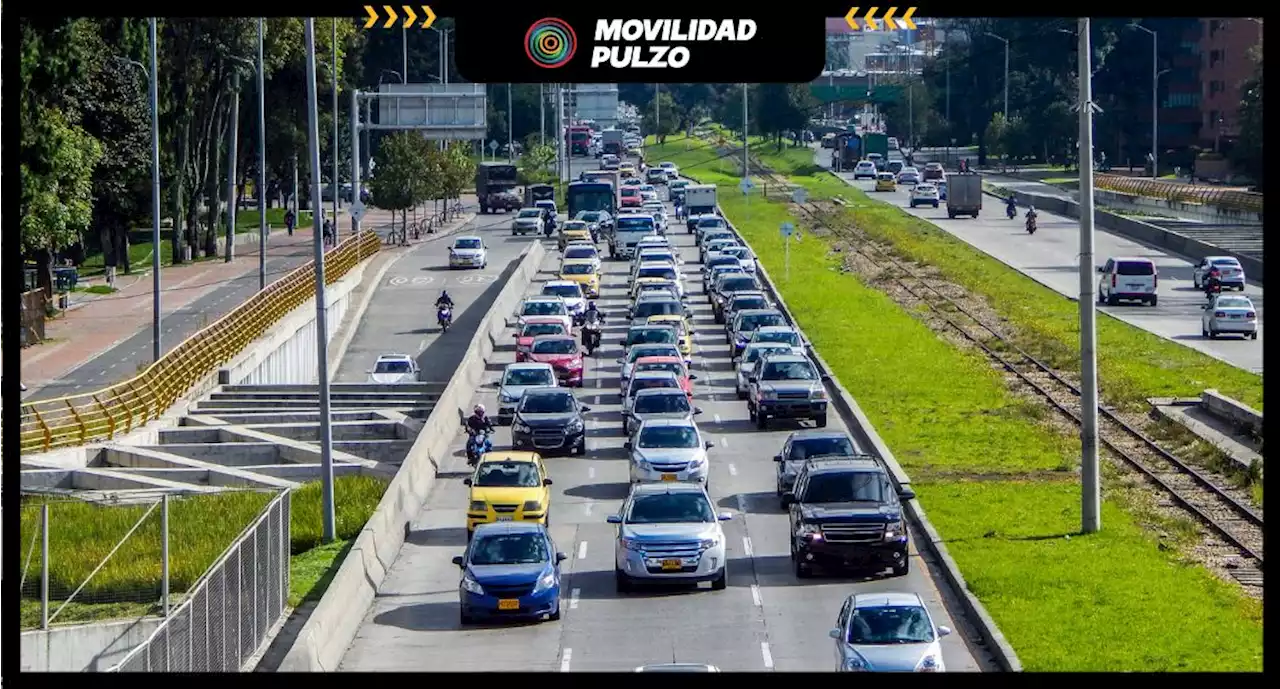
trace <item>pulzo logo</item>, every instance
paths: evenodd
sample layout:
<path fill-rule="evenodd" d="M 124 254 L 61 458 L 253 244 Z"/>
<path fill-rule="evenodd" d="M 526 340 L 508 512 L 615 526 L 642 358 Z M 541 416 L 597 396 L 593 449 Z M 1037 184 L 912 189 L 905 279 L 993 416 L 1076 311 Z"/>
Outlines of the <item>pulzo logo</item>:
<path fill-rule="evenodd" d="M 753 20 L 721 20 L 699 19 L 685 21 L 679 19 L 611 20 L 601 19 L 596 22 L 591 68 L 607 66 L 617 69 L 632 68 L 682 68 L 690 62 L 690 49 L 684 46 L 651 45 L 656 42 L 669 43 L 714 42 L 725 41 L 746 42 L 756 36 L 757 26 Z M 646 45 L 615 45 L 641 42 Z"/>

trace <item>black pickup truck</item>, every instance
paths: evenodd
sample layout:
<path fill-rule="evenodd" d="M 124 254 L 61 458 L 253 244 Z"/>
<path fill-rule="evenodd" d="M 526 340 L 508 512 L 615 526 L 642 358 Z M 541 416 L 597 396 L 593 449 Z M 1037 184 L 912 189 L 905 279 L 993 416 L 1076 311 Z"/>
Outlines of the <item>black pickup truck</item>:
<path fill-rule="evenodd" d="M 909 569 L 908 540 L 901 503 L 915 497 L 911 490 L 896 491 L 886 468 L 873 456 L 848 458 L 821 458 L 808 461 L 800 471 L 792 491 L 783 494 L 782 501 L 788 510 L 791 533 L 791 557 L 797 578 L 809 577 L 815 568 L 870 570 L 878 573 L 889 567 L 896 576 L 906 575 Z"/>

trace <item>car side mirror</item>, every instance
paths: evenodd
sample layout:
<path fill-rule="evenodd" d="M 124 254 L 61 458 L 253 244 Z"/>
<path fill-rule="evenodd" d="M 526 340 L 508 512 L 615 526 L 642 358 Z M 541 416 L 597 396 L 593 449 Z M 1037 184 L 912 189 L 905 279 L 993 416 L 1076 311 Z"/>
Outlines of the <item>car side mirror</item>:
<path fill-rule="evenodd" d="M 789 507 L 794 504 L 795 504 L 796 500 L 794 493 L 789 492 L 782 494 L 781 502 L 784 507 Z"/>
<path fill-rule="evenodd" d="M 689 380 L 692 381 L 698 380 L 698 377 L 694 374 L 690 374 L 688 377 Z"/>
<path fill-rule="evenodd" d="M 1098 267 L 1097 270 L 1098 273 L 1103 273 L 1104 271 L 1104 267 Z"/>
<path fill-rule="evenodd" d="M 773 457 L 773 461 L 776 462 L 783 462 L 783 456 L 780 454 L 775 454 Z"/>
<path fill-rule="evenodd" d="M 462 556 L 456 556 L 451 559 L 453 564 L 459 567 L 464 567 L 464 561 Z"/>
<path fill-rule="evenodd" d="M 939 636 L 949 636 L 952 632 L 951 628 L 944 626 L 937 626 L 937 632 Z"/>
<path fill-rule="evenodd" d="M 563 552 L 555 552 L 555 559 L 557 564 L 564 561 L 568 559 L 568 556 Z"/>
<path fill-rule="evenodd" d="M 732 363 L 736 364 L 740 363 L 742 361 L 742 357 L 740 356 L 734 356 L 732 359 Z"/>
<path fill-rule="evenodd" d="M 733 517 L 732 513 L 728 512 L 720 512 L 718 515 L 718 521 L 730 521 Z"/>
<path fill-rule="evenodd" d="M 899 501 L 909 501 L 915 499 L 916 495 L 912 489 L 908 488 L 902 488 L 898 493 Z"/>
<path fill-rule="evenodd" d="M 623 449 L 629 452 L 633 449 L 633 443 L 629 440 L 624 442 Z"/>
<path fill-rule="evenodd" d="M 842 634 L 840 629 L 831 629 L 829 633 L 830 638 L 837 640 L 841 638 Z"/>
<path fill-rule="evenodd" d="M 705 449 L 709 450 L 714 448 L 715 447 L 715 443 L 708 441 L 704 443 L 704 445 Z"/>
<path fill-rule="evenodd" d="M 462 483 L 467 486 L 471 486 L 473 482 L 471 477 L 468 477 L 463 479 Z"/>
<path fill-rule="evenodd" d="M 621 524 L 622 520 L 620 515 L 609 515 L 606 519 L 607 523 L 614 524 Z"/>
<path fill-rule="evenodd" d="M 545 478 L 543 482 L 544 487 L 545 486 L 549 486 L 553 485 L 553 480 L 550 478 Z"/>
<path fill-rule="evenodd" d="M 694 407 L 693 412 L 691 412 L 695 415 L 699 415 L 703 413 L 703 410 L 699 407 Z"/>

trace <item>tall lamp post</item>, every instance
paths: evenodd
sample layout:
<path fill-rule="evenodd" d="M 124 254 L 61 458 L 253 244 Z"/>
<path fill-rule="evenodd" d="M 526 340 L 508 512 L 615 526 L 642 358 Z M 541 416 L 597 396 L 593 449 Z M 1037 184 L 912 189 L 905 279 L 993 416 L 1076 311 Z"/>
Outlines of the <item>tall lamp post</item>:
<path fill-rule="evenodd" d="M 1006 122 L 1009 116 L 1009 50 L 1010 44 L 1009 40 L 993 33 L 987 31 L 986 35 L 1001 41 L 1004 43 L 1005 50 L 1004 65 L 1004 103 L 1003 112 Z"/>
<path fill-rule="evenodd" d="M 258 173 L 257 177 L 258 193 L 257 192 L 260 219 L 259 228 L 259 290 L 265 289 L 266 279 L 266 240 L 267 242 L 265 195 L 265 99 L 263 65 L 263 50 L 264 20 L 260 18 L 258 25 L 258 46 L 256 62 L 236 56 L 230 56 L 232 60 L 243 64 L 254 70 L 257 78 L 258 114 Z"/>
<path fill-rule="evenodd" d="M 1151 146 L 1152 170 L 1153 179 L 1158 177 L 1158 82 L 1161 72 L 1158 68 L 1158 32 L 1136 23 L 1128 25 L 1132 28 L 1145 32 L 1151 36 L 1152 46 L 1152 142 Z"/>
<path fill-rule="evenodd" d="M 1097 532 L 1101 527 L 1100 504 L 1100 471 L 1098 449 L 1098 407 L 1096 337 L 1096 291 L 1094 268 L 1094 197 L 1092 154 L 1093 146 L 1092 118 L 1094 107 L 1091 94 L 1091 73 L 1090 19 L 1079 18 L 1078 52 L 1080 169 L 1079 200 L 1080 243 L 1079 256 L 1079 306 L 1081 365 L 1081 420 L 1082 532 L 1086 534 Z"/>

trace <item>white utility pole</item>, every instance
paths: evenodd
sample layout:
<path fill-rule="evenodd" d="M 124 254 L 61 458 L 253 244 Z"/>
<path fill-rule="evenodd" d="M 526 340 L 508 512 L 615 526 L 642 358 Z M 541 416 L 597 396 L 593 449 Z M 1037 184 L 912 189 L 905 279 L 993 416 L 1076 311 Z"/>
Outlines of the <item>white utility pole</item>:
<path fill-rule="evenodd" d="M 512 86 L 510 82 L 507 85 L 507 108 L 508 130 L 508 156 L 509 162 L 514 163 L 513 119 L 512 98 Z"/>
<path fill-rule="evenodd" d="M 305 22 L 307 105 L 308 120 L 309 164 L 311 179 L 311 202 L 313 217 L 314 273 L 315 277 L 317 378 L 320 412 L 320 427 L 323 542 L 328 543 L 335 539 L 335 516 L 332 457 L 332 438 L 329 377 L 327 357 L 327 306 L 325 301 L 324 250 L 320 221 L 323 216 L 323 203 L 321 199 L 321 188 L 318 119 L 318 99 L 316 77 L 315 18 L 307 18 Z"/>
<path fill-rule="evenodd" d="M 332 201 L 333 215 L 333 239 L 336 246 L 338 231 L 338 216 L 340 189 L 339 181 L 338 110 L 337 54 L 338 50 L 336 28 L 337 22 L 335 17 L 332 22 L 331 53 L 332 116 L 333 121 L 332 136 L 332 179 L 333 197 Z"/>
<path fill-rule="evenodd" d="M 539 86 L 540 120 L 540 136 L 539 143 L 544 146 L 545 142 L 546 124 L 545 120 L 546 112 L 546 106 L 545 85 L 540 83 Z"/>
<path fill-rule="evenodd" d="M 224 262 L 231 262 L 234 258 L 234 248 L 236 205 L 236 189 L 238 146 L 238 127 L 240 79 L 238 70 L 233 70 L 232 79 L 232 103 L 228 151 L 228 165 L 227 231 L 224 252 Z"/>
<path fill-rule="evenodd" d="M 743 167 L 743 179 L 749 178 L 749 146 L 748 105 L 748 84 L 743 82 Z"/>
<path fill-rule="evenodd" d="M 1081 364 L 1081 418 L 1082 532 L 1086 534 L 1097 532 L 1101 527 L 1100 506 L 1100 474 L 1098 444 L 1098 398 L 1096 364 L 1096 306 L 1094 258 L 1094 198 L 1092 153 L 1093 145 L 1092 119 L 1090 22 L 1088 18 L 1079 18 L 1078 70 L 1080 89 L 1079 118 L 1080 160 L 1079 201 L 1080 243 L 1079 270 L 1080 286 L 1079 305 Z"/>
<path fill-rule="evenodd" d="M 266 288 L 266 272 L 267 228 L 266 219 L 267 205 L 266 201 L 265 120 L 264 64 L 263 52 L 264 30 L 264 18 L 258 18 L 258 36 L 256 68 L 257 72 L 258 118 L 258 184 L 257 203 L 260 217 L 259 230 L 259 291 Z"/>
<path fill-rule="evenodd" d="M 1009 40 L 988 31 L 987 35 L 1003 42 L 1005 47 L 1004 72 L 1004 103 L 1003 114 L 1007 122 L 1009 115 L 1009 100 L 1008 96 L 1009 88 L 1009 52 L 1010 44 Z"/>
<path fill-rule="evenodd" d="M 660 106 L 659 102 L 660 84 L 656 83 L 654 84 L 655 90 L 654 102 L 655 114 L 655 129 L 654 133 L 655 139 L 655 146 L 658 142 L 658 138 L 660 133 Z"/>
<path fill-rule="evenodd" d="M 1152 163 L 1152 179 L 1158 178 L 1158 150 L 1157 146 L 1158 140 L 1158 81 L 1161 73 L 1158 68 L 1158 35 L 1156 31 L 1134 23 L 1133 27 L 1150 34 L 1152 41 L 1152 147 L 1151 151 Z"/>
<path fill-rule="evenodd" d="M 157 31 L 157 19 L 153 17 L 149 23 L 150 45 L 149 95 L 151 115 L 152 173 L 152 192 L 153 246 L 152 257 L 153 279 L 153 311 L 152 326 L 153 348 L 153 362 L 158 361 L 162 353 L 161 338 L 161 252 L 162 246 L 160 228 L 160 202 L 161 198 L 158 117 Z M 172 248 L 176 255 L 181 255 L 178 222 L 174 223 L 174 240 Z"/>

